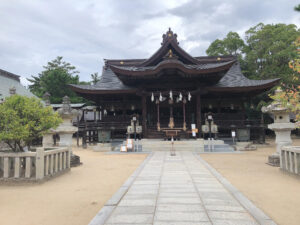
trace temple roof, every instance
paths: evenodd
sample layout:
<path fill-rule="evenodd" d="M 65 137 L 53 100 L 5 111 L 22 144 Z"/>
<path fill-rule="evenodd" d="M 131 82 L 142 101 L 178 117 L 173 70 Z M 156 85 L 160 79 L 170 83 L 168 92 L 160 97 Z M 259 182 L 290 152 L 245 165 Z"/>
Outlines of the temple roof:
<path fill-rule="evenodd" d="M 109 67 L 103 69 L 102 75 L 99 81 L 94 85 L 70 85 L 72 89 L 76 92 L 81 93 L 95 93 L 93 92 L 102 93 L 109 93 L 117 91 L 120 92 L 131 92 L 135 90 L 135 88 L 130 87 L 122 83 L 122 82 L 114 73 Z"/>
<path fill-rule="evenodd" d="M 234 91 L 234 90 L 238 91 L 243 89 L 244 90 L 249 89 L 247 90 L 254 89 L 265 89 L 270 88 L 276 85 L 280 79 L 280 78 L 271 79 L 265 80 L 251 80 L 245 77 L 242 73 L 239 63 L 238 62 L 233 65 L 221 80 L 216 84 L 208 88 L 208 90 L 219 91 Z"/>
<path fill-rule="evenodd" d="M 123 76 L 134 77 L 132 76 L 143 78 L 143 76 L 151 76 L 151 75 L 155 76 L 163 70 L 168 69 L 175 69 L 179 70 L 185 74 L 183 75 L 197 75 L 204 74 L 213 73 L 221 71 L 228 70 L 235 61 L 235 60 L 224 62 L 208 63 L 204 63 L 193 65 L 186 64 L 176 59 L 168 59 L 161 62 L 154 66 L 117 66 L 111 65 L 110 67 L 112 71 L 119 75 Z"/>
<path fill-rule="evenodd" d="M 251 80 L 247 78 L 242 74 L 240 66 L 235 56 L 209 56 L 193 57 L 183 50 L 179 45 L 176 35 L 170 29 L 163 36 L 163 40 L 160 47 L 152 56 L 147 59 L 117 59 L 111 60 L 105 59 L 105 64 L 100 81 L 94 85 L 70 85 L 75 92 L 82 93 L 118 93 L 122 92 L 127 93 L 135 93 L 138 87 L 130 81 L 134 80 L 155 79 L 159 81 L 159 77 L 163 75 L 168 69 L 173 74 L 179 74 L 181 77 L 197 79 L 209 79 L 214 81 L 206 88 L 210 91 L 223 92 L 231 91 L 236 92 L 241 92 L 257 90 L 265 90 L 276 85 L 279 79 L 261 80 Z"/>

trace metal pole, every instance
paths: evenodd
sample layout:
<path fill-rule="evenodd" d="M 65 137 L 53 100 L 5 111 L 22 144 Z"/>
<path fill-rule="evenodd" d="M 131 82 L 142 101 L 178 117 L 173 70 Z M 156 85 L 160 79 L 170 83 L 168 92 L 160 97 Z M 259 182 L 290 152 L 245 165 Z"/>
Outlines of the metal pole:
<path fill-rule="evenodd" d="M 176 154 L 175 155 L 174 143 L 174 139 L 172 135 L 171 142 L 171 153 L 170 154 L 171 156 L 175 156 Z"/>

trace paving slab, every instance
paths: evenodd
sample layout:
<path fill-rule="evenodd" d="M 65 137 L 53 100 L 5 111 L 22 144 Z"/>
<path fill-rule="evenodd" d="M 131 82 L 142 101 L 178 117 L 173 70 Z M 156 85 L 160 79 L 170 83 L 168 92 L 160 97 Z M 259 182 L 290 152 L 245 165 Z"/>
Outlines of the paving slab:
<path fill-rule="evenodd" d="M 105 211 L 105 219 L 100 220 L 101 212 L 97 217 L 99 222 L 94 218 L 92 225 L 119 225 L 123 224 L 166 225 L 249 225 L 276 225 L 273 221 L 245 197 L 223 177 L 217 173 L 195 153 L 187 151 L 182 151 L 171 157 L 169 152 L 154 152 L 144 165 L 126 183 L 114 196 L 107 206 L 114 206 Z"/>

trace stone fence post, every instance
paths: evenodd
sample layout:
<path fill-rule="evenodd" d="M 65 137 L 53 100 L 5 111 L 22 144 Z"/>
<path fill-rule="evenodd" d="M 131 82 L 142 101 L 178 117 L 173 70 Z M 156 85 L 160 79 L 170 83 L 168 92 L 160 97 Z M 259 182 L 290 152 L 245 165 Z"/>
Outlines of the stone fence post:
<path fill-rule="evenodd" d="M 45 156 L 44 148 L 42 147 L 36 149 L 36 180 L 42 180 L 44 177 L 44 154 Z"/>

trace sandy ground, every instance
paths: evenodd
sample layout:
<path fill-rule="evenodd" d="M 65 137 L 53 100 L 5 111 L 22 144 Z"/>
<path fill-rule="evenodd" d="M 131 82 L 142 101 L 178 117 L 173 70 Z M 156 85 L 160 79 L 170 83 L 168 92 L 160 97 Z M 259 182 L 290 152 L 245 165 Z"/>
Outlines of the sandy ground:
<path fill-rule="evenodd" d="M 146 155 L 108 155 L 104 153 L 96 152 L 89 150 L 79 150 L 74 149 L 74 153 L 80 156 L 83 163 L 81 166 L 74 168 L 68 173 L 41 184 L 25 184 L 12 186 L 4 185 L 0 185 L 0 225 L 86 225 L 95 216 L 105 203 L 119 188 L 134 171 L 143 160 L 145 159 Z"/>
<path fill-rule="evenodd" d="M 212 166 L 226 178 L 277 223 L 280 225 L 300 225 L 300 177 L 292 176 L 282 172 L 278 168 L 270 166 L 266 164 L 268 155 L 272 154 L 275 150 L 275 146 L 273 141 L 270 141 L 270 145 L 267 147 L 262 147 L 255 151 L 247 152 L 240 154 L 201 154 L 201 157 L 207 161 Z M 300 145 L 300 139 L 294 141 L 294 145 Z"/>

